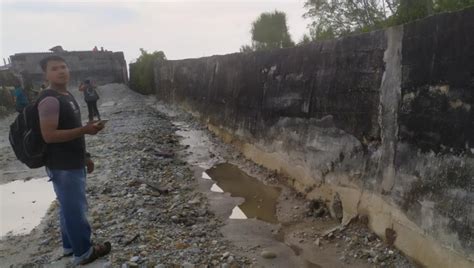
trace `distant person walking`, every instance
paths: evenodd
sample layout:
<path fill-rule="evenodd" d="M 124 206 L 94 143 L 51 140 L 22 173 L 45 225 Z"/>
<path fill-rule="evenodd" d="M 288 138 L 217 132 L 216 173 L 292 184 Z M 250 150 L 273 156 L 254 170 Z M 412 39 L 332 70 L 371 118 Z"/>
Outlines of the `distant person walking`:
<path fill-rule="evenodd" d="M 84 99 L 87 105 L 88 109 L 88 117 L 90 122 L 93 121 L 95 116 L 97 116 L 98 120 L 100 120 L 100 115 L 97 106 L 97 102 L 100 98 L 95 88 L 92 84 L 90 80 L 86 80 L 79 86 L 79 90 L 84 93 Z"/>
<path fill-rule="evenodd" d="M 21 86 L 19 83 L 15 85 L 13 96 L 15 104 L 16 111 L 19 113 L 21 113 L 25 107 L 29 104 L 29 101 L 26 92 Z"/>

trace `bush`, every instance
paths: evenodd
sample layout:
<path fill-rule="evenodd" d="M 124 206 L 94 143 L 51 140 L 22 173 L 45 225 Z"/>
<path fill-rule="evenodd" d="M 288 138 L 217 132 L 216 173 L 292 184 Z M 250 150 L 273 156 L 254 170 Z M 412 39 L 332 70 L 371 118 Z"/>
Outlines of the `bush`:
<path fill-rule="evenodd" d="M 129 65 L 130 77 L 130 88 L 133 90 L 142 94 L 151 94 L 155 91 L 154 82 L 154 63 L 158 60 L 166 60 L 166 57 L 163 51 L 156 51 L 150 54 L 143 49 L 140 49 L 141 55 L 136 62 Z"/>

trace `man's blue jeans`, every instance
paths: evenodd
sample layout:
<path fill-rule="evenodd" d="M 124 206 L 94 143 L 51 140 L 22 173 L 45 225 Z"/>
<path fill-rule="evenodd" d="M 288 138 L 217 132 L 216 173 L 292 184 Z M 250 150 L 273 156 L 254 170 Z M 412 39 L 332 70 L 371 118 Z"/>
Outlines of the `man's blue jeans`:
<path fill-rule="evenodd" d="M 61 170 L 45 168 L 47 173 L 53 183 L 55 193 L 60 205 L 60 222 L 64 254 L 74 253 L 74 263 L 77 264 L 91 255 L 93 251 L 90 238 L 91 236 L 91 229 L 86 216 L 87 210 L 86 189 L 86 169 Z"/>

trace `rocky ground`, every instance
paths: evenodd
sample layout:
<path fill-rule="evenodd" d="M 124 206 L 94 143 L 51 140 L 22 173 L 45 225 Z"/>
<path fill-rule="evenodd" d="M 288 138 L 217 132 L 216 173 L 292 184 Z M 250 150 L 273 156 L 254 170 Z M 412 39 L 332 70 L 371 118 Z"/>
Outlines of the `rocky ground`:
<path fill-rule="evenodd" d="M 107 103 L 102 103 L 103 117 L 109 119 L 105 131 L 96 136 L 87 138 L 88 150 L 92 155 L 96 163 L 96 172 L 88 178 L 88 197 L 90 209 L 90 221 L 93 231 L 93 240 L 97 242 L 107 240 L 113 244 L 112 254 L 107 258 L 111 268 L 126 264 L 131 267 L 146 263 L 148 267 L 163 264 L 185 265 L 190 264 L 213 264 L 228 263 L 223 258 L 224 254 L 230 250 L 228 243 L 222 239 L 222 235 L 215 231 L 223 224 L 207 208 L 206 200 L 192 189 L 196 183 L 188 166 L 173 153 L 182 149 L 174 132 L 174 128 L 167 118 L 145 105 L 142 97 L 131 92 L 125 96 L 119 90 L 126 90 L 118 85 L 113 89 L 102 88 L 103 99 L 107 99 Z M 24 248 L 32 254 L 24 257 L 15 265 L 53 263 L 59 256 L 60 240 L 57 216 L 57 205 L 52 205 L 42 225 L 33 231 L 33 235 L 7 238 L 3 246 L 0 262 L 9 265 L 15 254 L 22 255 Z M 230 264 L 243 264 L 246 260 L 237 256 L 233 256 L 234 261 Z M 114 94 L 127 99 L 117 99 Z"/>
<path fill-rule="evenodd" d="M 104 118 L 110 120 L 103 132 L 96 136 L 87 136 L 88 149 L 96 163 L 96 171 L 88 179 L 88 193 L 90 221 L 95 242 L 110 241 L 113 247 L 112 253 L 89 267 L 191 267 L 198 266 L 221 267 L 289 267 L 290 263 L 283 259 L 305 259 L 301 266 L 314 267 L 412 267 L 411 263 L 396 250 L 369 231 L 365 225 L 367 220 L 362 217 L 345 226 L 330 218 L 322 205 L 308 201 L 285 185 L 283 178 L 246 160 L 230 146 L 221 143 L 215 136 L 211 135 L 190 116 L 178 111 L 174 114 L 163 112 L 163 105 L 158 110 L 155 100 L 131 92 L 123 85 L 108 85 L 98 89 L 102 97 L 100 108 Z M 204 146 L 208 153 L 205 157 L 210 163 L 229 162 L 239 166 L 243 170 L 268 184 L 277 185 L 283 189 L 278 206 L 277 214 L 281 224 L 265 224 L 255 220 L 227 220 L 229 210 L 221 213 L 218 205 L 231 197 L 209 193 L 208 188 L 202 186 L 192 159 L 193 147 L 180 142 L 177 131 L 184 129 L 201 131 L 209 143 Z M 28 235 L 6 237 L 1 241 L 0 256 L 1 267 L 33 267 L 41 265 L 48 267 L 70 267 L 70 259 L 60 259 L 61 246 L 57 216 L 58 210 L 57 204 L 53 203 L 42 223 Z M 15 172 L 20 168 L 12 158 L 4 139 L 0 143 L 3 156 L 0 160 L 1 171 L 9 171 L 0 183 L 31 176 L 37 177 L 37 171 Z M 256 236 L 263 235 L 267 229 L 269 235 L 259 239 L 244 239 L 247 231 L 258 226 L 262 231 Z M 1 122 L 2 140 L 6 133 L 5 123 L 13 118 L 9 117 Z"/>

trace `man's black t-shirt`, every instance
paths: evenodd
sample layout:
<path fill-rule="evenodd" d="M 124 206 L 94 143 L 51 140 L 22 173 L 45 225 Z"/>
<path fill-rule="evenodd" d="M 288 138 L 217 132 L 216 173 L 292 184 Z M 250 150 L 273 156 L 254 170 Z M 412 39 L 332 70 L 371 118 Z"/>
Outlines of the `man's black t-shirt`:
<path fill-rule="evenodd" d="M 46 159 L 46 167 L 53 169 L 69 170 L 70 169 L 80 169 L 85 167 L 85 141 L 84 137 L 81 137 L 67 142 L 47 144 Z M 82 126 L 80 109 L 78 104 L 71 93 L 64 95 L 48 89 L 42 92 L 42 93 L 38 100 L 38 104 L 43 99 L 47 97 L 53 96 L 59 100 L 59 112 L 58 129 L 61 130 L 78 128 Z"/>

